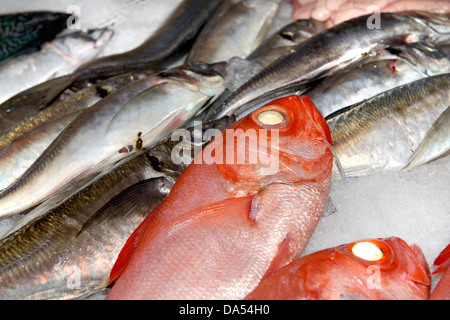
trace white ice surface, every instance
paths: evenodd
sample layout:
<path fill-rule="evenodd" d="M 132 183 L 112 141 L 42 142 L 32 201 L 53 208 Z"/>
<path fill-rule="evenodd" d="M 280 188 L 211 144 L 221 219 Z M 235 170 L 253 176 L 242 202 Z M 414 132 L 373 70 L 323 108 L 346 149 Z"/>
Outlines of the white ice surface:
<path fill-rule="evenodd" d="M 422 249 L 429 264 L 433 262 L 439 253 L 450 241 L 450 156 L 433 163 L 428 164 L 408 172 L 397 172 L 350 179 L 348 183 L 333 182 L 330 196 L 333 212 L 326 211 L 304 253 L 304 254 L 365 238 L 380 238 L 394 236 L 400 237 L 410 244 L 416 244 Z M 43 10 L 65 11 L 71 5 L 78 5 L 80 9 L 80 22 L 82 28 L 104 27 L 109 26 L 116 33 L 100 55 L 105 55 L 127 51 L 137 46 L 162 24 L 164 19 L 182 0 L 166 0 L 162 1 L 150 0 L 100 0 L 96 1 L 78 0 L 7 1 L 3 0 L 0 9 L 0 13 L 20 11 Z M 279 27 L 289 22 L 290 7 L 284 6 L 275 24 Z M 2 219 L 0 223 L 0 234 L 4 233 L 12 224 L 15 219 Z"/>

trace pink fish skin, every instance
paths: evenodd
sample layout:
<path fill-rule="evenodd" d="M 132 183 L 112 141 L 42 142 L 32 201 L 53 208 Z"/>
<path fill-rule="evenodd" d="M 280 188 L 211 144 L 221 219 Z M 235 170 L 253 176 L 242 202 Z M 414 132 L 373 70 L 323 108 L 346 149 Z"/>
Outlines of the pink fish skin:
<path fill-rule="evenodd" d="M 297 259 L 262 281 L 245 299 L 252 300 L 262 299 L 269 300 L 406 300 L 428 300 L 430 289 L 430 278 L 428 266 L 424 256 L 420 248 L 414 245 L 410 246 L 400 238 L 391 237 L 383 239 L 366 239 L 328 249 L 322 250 Z M 383 254 L 379 260 L 365 260 L 353 253 L 352 249 L 357 243 L 368 242 L 379 248 Z"/>
<path fill-rule="evenodd" d="M 324 140 L 331 144 L 329 129 L 324 119 L 307 96 L 299 97 L 294 95 L 273 101 L 232 125 L 206 147 L 198 157 L 204 160 L 213 155 L 218 161 L 208 162 L 195 159 L 178 179 L 167 198 L 149 215 L 132 235 L 122 250 L 111 272 L 110 281 L 116 281 L 106 299 L 243 299 L 266 276 L 288 263 L 301 253 L 311 236 L 321 216 L 330 188 L 330 174 L 332 166 L 332 154 Z M 239 139 L 250 132 L 257 133 L 257 144 L 246 143 L 244 148 L 239 148 Z M 267 111 L 281 115 L 282 121 L 270 124 L 263 119 Z M 279 165 L 277 171 L 265 170 L 271 166 L 260 159 L 268 155 Z M 258 154 L 258 161 L 251 161 L 251 151 Z M 245 161 L 238 162 L 237 156 L 245 155 Z M 231 131 L 236 137 L 228 136 Z"/>
<path fill-rule="evenodd" d="M 434 276 L 441 274 L 443 275 L 434 289 L 430 297 L 430 300 L 450 300 L 450 267 L 449 269 L 450 263 L 450 244 L 446 246 L 446 247 L 435 260 L 433 265 L 439 267 L 431 274 Z"/>

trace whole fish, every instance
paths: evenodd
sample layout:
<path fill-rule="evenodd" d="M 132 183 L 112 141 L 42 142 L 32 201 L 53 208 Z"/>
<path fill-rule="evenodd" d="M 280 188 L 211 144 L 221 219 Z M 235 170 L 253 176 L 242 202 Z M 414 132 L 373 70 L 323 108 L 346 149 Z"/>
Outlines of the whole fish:
<path fill-rule="evenodd" d="M 23 54 L 8 60 L 0 64 L 0 103 L 25 90 L 38 84 L 51 79 L 71 73 L 79 66 L 95 57 L 108 42 L 114 32 L 107 29 L 99 29 L 86 32 L 76 32 L 55 38 L 53 41 L 43 43 L 39 51 L 27 54 Z"/>
<path fill-rule="evenodd" d="M 413 168 L 447 155 L 450 149 L 450 107 L 447 108 L 439 117 L 426 134 L 424 138 L 420 143 L 407 163 L 403 170 L 410 170 Z"/>
<path fill-rule="evenodd" d="M 434 261 L 433 265 L 437 267 L 435 271 L 431 275 L 435 276 L 439 274 L 442 274 L 441 278 L 431 294 L 430 300 L 450 300 L 450 267 L 449 269 L 450 263 L 450 243 L 439 255 Z"/>
<path fill-rule="evenodd" d="M 0 243 L 0 299 L 70 299 L 84 297 L 106 288 L 110 271 L 116 258 L 127 239 L 139 224 L 164 198 L 187 164 L 176 164 L 172 162 L 172 150 L 179 145 L 179 141 L 168 138 L 149 150 L 145 150 L 125 159 L 103 173 L 79 190 L 62 199 L 51 199 L 33 210 L 18 223 Z M 225 118 L 201 128 L 200 134 L 211 128 L 223 130 L 234 120 Z M 196 143 L 185 137 L 184 143 Z M 191 128 L 186 132 L 191 133 L 197 128 Z M 202 140 L 200 148 L 208 142 Z"/>
<path fill-rule="evenodd" d="M 280 0 L 247 0 L 243 1 L 231 0 L 225 0 L 206 24 L 198 36 L 191 49 L 187 61 L 201 61 L 207 63 L 214 63 L 223 61 L 227 61 L 234 57 L 245 58 L 259 45 L 266 35 L 279 8 Z"/>
<path fill-rule="evenodd" d="M 290 96 L 270 103 L 232 125 L 208 144 L 179 177 L 168 196 L 141 224 L 127 241 L 111 272 L 110 281 L 116 281 L 107 298 L 112 299 L 242 299 L 260 282 L 261 278 L 289 262 L 303 250 L 319 220 L 329 192 L 332 157 L 328 144 L 331 140 L 325 121 L 308 97 Z"/>
<path fill-rule="evenodd" d="M 42 43 L 51 40 L 66 27 L 66 22 L 70 15 L 65 13 L 40 11 L 32 12 L 15 13 L 0 15 L 0 61 L 24 51 L 24 50 L 37 47 Z"/>
<path fill-rule="evenodd" d="M 422 140 L 438 118 L 446 109 L 450 102 L 450 74 L 444 74 L 421 79 L 392 89 L 361 102 L 339 110 L 327 116 L 326 119 L 330 129 L 334 149 L 345 173 L 349 177 L 363 175 L 381 171 L 396 170 L 403 168 Z M 333 167 L 333 178 L 338 178 L 338 169 Z"/>
<path fill-rule="evenodd" d="M 381 239 L 366 239 L 328 249 L 322 250 L 297 259 L 265 279 L 245 298 L 249 300 L 406 300 L 421 300 L 428 299 L 430 288 L 429 270 L 424 256 L 420 248 L 414 245 L 410 246 L 404 241 L 396 237 Z"/>
<path fill-rule="evenodd" d="M 268 99 L 282 95 L 297 87 L 310 81 L 324 76 L 341 69 L 358 60 L 362 57 L 396 43 L 408 43 L 422 41 L 431 41 L 450 33 L 450 21 L 448 16 L 442 16 L 425 13 L 416 13 L 412 12 L 407 14 L 389 13 L 381 13 L 380 18 L 383 25 L 380 29 L 371 29 L 367 27 L 367 21 L 370 16 L 362 16 L 342 23 L 310 38 L 285 55 L 275 61 L 245 83 L 234 92 L 220 105 L 209 109 L 204 120 L 209 120 L 231 114 L 240 115 L 249 108 Z"/>
<path fill-rule="evenodd" d="M 55 103 L 39 112 L 35 116 L 30 116 L 19 122 L 14 125 L 0 134 L 0 190 L 6 188 L 20 177 L 34 162 L 63 130 L 85 109 L 93 105 L 101 99 L 120 88 L 128 84 L 148 76 L 147 72 L 136 74 L 130 74 L 118 76 L 100 82 L 70 95 L 65 99 Z"/>
<path fill-rule="evenodd" d="M 12 97 L 0 105 L 0 131 L 2 127 L 3 119 L 9 119 L 8 126 L 4 130 L 11 126 L 10 122 L 17 122 L 45 107 L 56 99 L 67 87 L 78 86 L 87 82 L 135 71 L 158 69 L 164 69 L 166 65 L 172 63 L 172 59 L 188 50 L 193 39 L 206 21 L 221 1 L 217 0 L 183 0 L 167 19 L 163 25 L 147 40 L 137 48 L 120 54 L 102 57 L 91 61 L 81 66 L 73 73 L 47 81 L 24 91 Z M 14 119 L 11 118 L 14 112 Z"/>
<path fill-rule="evenodd" d="M 133 152 L 156 143 L 186 122 L 224 90 L 223 69 L 223 62 L 212 66 L 202 64 L 177 67 L 148 77 L 130 84 L 105 97 L 90 108 L 84 110 L 77 118 L 73 120 L 26 172 L 11 185 L 0 193 L 0 216 L 18 213 L 39 203 L 67 184 L 79 180 Z"/>
<path fill-rule="evenodd" d="M 377 57 L 366 59 L 346 69 L 342 70 L 327 77 L 320 81 L 312 88 L 301 93 L 308 95 L 322 114 L 326 116 L 340 109 L 359 102 L 391 89 L 428 76 L 446 73 L 450 73 L 450 57 L 441 52 L 438 46 L 422 43 L 413 43 L 413 44 L 397 47 L 394 54 L 388 52 L 379 54 Z"/>

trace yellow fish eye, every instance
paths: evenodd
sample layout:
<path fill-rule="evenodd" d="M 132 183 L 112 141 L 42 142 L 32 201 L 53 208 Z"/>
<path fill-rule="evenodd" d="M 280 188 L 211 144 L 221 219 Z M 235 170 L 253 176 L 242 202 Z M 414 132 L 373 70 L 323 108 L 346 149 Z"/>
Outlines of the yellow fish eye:
<path fill-rule="evenodd" d="M 268 109 L 270 110 L 265 110 L 260 113 L 259 113 L 257 117 L 260 122 L 265 125 L 276 125 L 281 123 L 284 119 L 284 117 L 282 113 L 278 111 Z"/>
<path fill-rule="evenodd" d="M 376 261 L 380 260 L 383 256 L 383 252 L 382 251 L 378 246 L 373 243 L 365 241 L 355 244 L 351 249 L 352 253 L 356 256 L 364 260 L 369 261 Z"/>

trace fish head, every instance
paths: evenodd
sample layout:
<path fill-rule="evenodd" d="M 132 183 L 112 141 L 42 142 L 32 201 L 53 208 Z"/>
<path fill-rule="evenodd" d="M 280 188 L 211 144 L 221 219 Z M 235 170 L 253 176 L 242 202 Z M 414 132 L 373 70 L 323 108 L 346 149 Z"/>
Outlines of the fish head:
<path fill-rule="evenodd" d="M 222 132 L 222 139 L 214 141 L 221 149 L 216 149 L 215 156 L 222 160 L 217 166 L 222 175 L 235 186 L 237 190 L 249 192 L 258 190 L 265 185 L 272 183 L 294 183 L 312 181 L 317 181 L 327 178 L 330 173 L 332 165 L 332 156 L 329 146 L 331 142 L 331 135 L 326 122 L 309 97 L 292 95 L 287 97 L 274 100 L 238 121 Z M 207 146 L 204 151 L 207 155 L 209 151 Z"/>
<path fill-rule="evenodd" d="M 318 33 L 325 31 L 326 29 L 325 23 L 317 20 L 311 19 L 299 19 L 286 26 L 280 30 L 279 35 L 281 37 L 284 39 L 289 40 L 293 42 L 293 44 L 298 44 Z"/>
<path fill-rule="evenodd" d="M 386 298 L 404 297 L 411 293 L 429 293 L 430 283 L 430 272 L 425 258 L 419 247 L 415 245 L 410 246 L 402 239 L 395 237 L 381 239 L 366 239 L 354 242 L 337 248 L 346 258 L 339 258 L 339 263 L 346 266 L 350 270 L 359 275 L 362 282 L 367 284 L 366 280 L 371 281 L 366 275 L 370 275 L 379 276 L 378 282 L 378 286 L 373 282 L 374 287 L 368 289 L 375 289 L 380 292 L 372 292 L 375 294 L 381 294 Z"/>
<path fill-rule="evenodd" d="M 111 29 L 104 28 L 100 29 L 91 29 L 73 32 L 59 38 L 61 42 L 53 42 L 53 44 L 57 46 L 60 51 L 65 53 L 70 56 L 78 59 L 84 62 L 96 56 L 101 49 L 109 42 L 114 33 Z"/>

